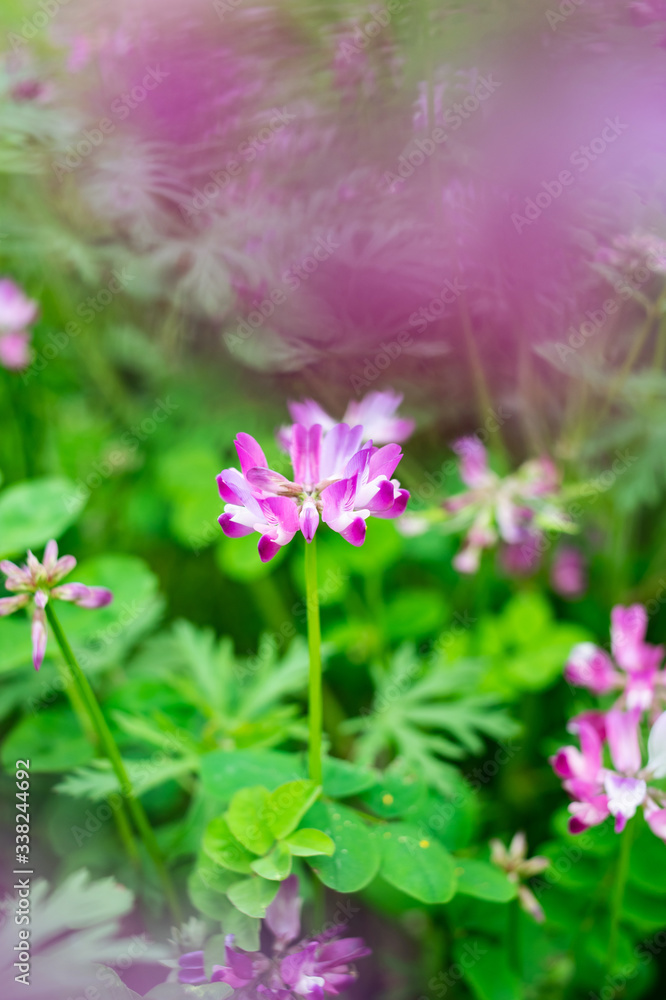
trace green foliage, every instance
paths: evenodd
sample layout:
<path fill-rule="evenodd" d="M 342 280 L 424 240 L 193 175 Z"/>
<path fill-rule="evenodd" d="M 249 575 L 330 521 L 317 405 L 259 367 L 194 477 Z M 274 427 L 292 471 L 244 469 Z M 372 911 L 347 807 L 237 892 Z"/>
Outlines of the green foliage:
<path fill-rule="evenodd" d="M 82 510 L 85 502 L 73 482 L 60 477 L 47 477 L 6 486 L 0 493 L 0 557 L 24 555 L 26 549 L 37 549 L 52 538 L 58 539 L 69 526 L 75 522 Z"/>
<path fill-rule="evenodd" d="M 373 764 L 385 753 L 395 754 L 434 788 L 444 793 L 451 792 L 454 770 L 441 759 L 457 760 L 468 754 L 479 754 L 483 748 L 483 736 L 500 739 L 514 735 L 518 728 L 501 707 L 495 694 L 478 694 L 478 680 L 483 670 L 482 664 L 467 659 L 448 666 L 437 658 L 426 660 L 418 657 L 413 647 L 406 645 L 395 654 L 389 670 L 374 668 L 375 694 L 372 708 L 367 717 L 349 720 L 343 726 L 345 732 L 357 734 L 355 757 L 363 764 Z"/>

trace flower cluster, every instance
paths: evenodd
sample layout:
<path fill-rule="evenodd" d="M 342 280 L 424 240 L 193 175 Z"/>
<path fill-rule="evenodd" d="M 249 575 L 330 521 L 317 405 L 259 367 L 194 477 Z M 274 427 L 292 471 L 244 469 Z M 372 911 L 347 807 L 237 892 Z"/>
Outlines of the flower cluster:
<path fill-rule="evenodd" d="M 203 951 L 190 952 L 179 958 L 178 982 L 197 986 L 209 982 L 224 982 L 237 991 L 238 1000 L 255 1000 L 260 997 L 284 1000 L 300 997 L 323 1000 L 326 994 L 337 995 L 350 986 L 357 978 L 350 964 L 372 953 L 360 938 L 342 938 L 338 936 L 342 928 L 335 928 L 312 939 L 305 939 L 294 945 L 300 933 L 300 916 L 301 902 L 297 876 L 291 875 L 281 885 L 276 897 L 267 909 L 265 922 L 273 937 L 273 945 L 270 956 L 261 951 L 247 952 L 233 947 L 233 935 L 227 936 L 225 951 L 226 965 L 213 965 L 210 980 L 206 977 Z"/>
<path fill-rule="evenodd" d="M 29 550 L 26 565 L 20 567 L 8 560 L 0 561 L 0 570 L 6 577 L 5 586 L 8 591 L 14 592 L 15 596 L 0 598 L 0 616 L 6 616 L 32 604 L 32 642 L 34 667 L 38 670 L 43 662 L 47 641 L 45 607 L 50 599 L 67 601 L 82 607 L 92 609 L 108 605 L 114 597 L 107 588 L 91 587 L 75 582 L 61 585 L 60 581 L 76 567 L 76 559 L 69 554 L 58 558 L 58 546 L 54 539 L 47 543 L 41 563 Z"/>
<path fill-rule="evenodd" d="M 311 542 L 321 519 L 350 543 L 357 546 L 364 543 L 367 517 L 395 518 L 404 512 L 409 494 L 392 475 L 402 456 L 399 444 L 391 443 L 378 448 L 369 437 L 370 428 L 384 440 L 387 430 L 397 423 L 387 405 L 382 415 L 378 406 L 366 408 L 365 417 L 371 417 L 368 424 L 335 423 L 315 404 L 309 401 L 291 406 L 304 420 L 280 431 L 280 440 L 287 448 L 293 467 L 293 481 L 270 469 L 261 447 L 249 434 L 240 433 L 235 442 L 242 470 L 224 469 L 217 477 L 219 492 L 226 505 L 218 521 L 228 537 L 240 537 L 256 531 L 260 534 L 258 549 L 261 560 L 267 562 L 300 530 L 307 542 Z"/>
<path fill-rule="evenodd" d="M 554 527 L 560 531 L 568 529 L 568 523 L 558 506 L 559 482 L 557 471 L 551 460 L 545 457 L 525 462 L 515 473 L 502 478 L 490 469 L 486 449 L 478 437 L 470 436 L 454 442 L 453 449 L 460 457 L 460 477 L 469 490 L 445 500 L 443 509 L 456 517 L 450 526 L 466 529 L 465 543 L 452 562 L 460 573 L 473 573 L 478 570 L 482 551 L 492 547 L 500 540 L 506 543 L 505 562 L 508 568 L 522 563 L 521 554 L 531 563 L 539 549 L 544 527 Z"/>
<path fill-rule="evenodd" d="M 27 297 L 20 287 L 9 278 L 1 278 L 0 283 L 0 364 L 11 370 L 20 370 L 28 365 L 30 358 L 29 348 L 30 334 L 26 328 L 36 320 L 38 309 L 37 303 Z"/>
<path fill-rule="evenodd" d="M 518 899 L 522 908 L 540 924 L 546 919 L 542 908 L 532 891 L 524 882 L 534 876 L 544 871 L 550 864 L 549 858 L 541 856 L 527 857 L 527 841 L 524 832 L 517 832 L 512 839 L 508 849 L 498 838 L 490 840 L 491 854 L 491 862 L 504 871 L 510 881 L 517 885 Z"/>
<path fill-rule="evenodd" d="M 619 833 L 642 804 L 647 822 L 656 835 L 666 840 L 666 792 L 649 782 L 666 777 L 666 712 L 660 712 L 666 690 L 666 671 L 660 668 L 664 648 L 646 644 L 647 613 L 641 605 L 629 607 L 615 607 L 612 612 L 611 645 L 613 659 L 603 650 L 590 643 L 579 644 L 573 649 L 564 673 L 571 683 L 585 687 L 599 695 L 619 690 L 619 696 L 609 710 L 584 712 L 570 720 L 568 730 L 578 736 L 581 747 L 563 746 L 550 761 L 573 800 L 569 807 L 572 817 L 568 826 L 573 834 L 603 822 L 610 815 L 615 816 L 615 830 Z M 644 720 L 649 724 L 646 762 L 641 749 L 641 735 Z"/>
<path fill-rule="evenodd" d="M 370 440 L 379 445 L 392 442 L 401 443 L 411 435 L 415 426 L 414 420 L 396 415 L 403 398 L 401 394 L 388 390 L 367 393 L 361 401 L 350 401 L 341 420 L 351 426 L 361 425 L 363 429 L 363 442 Z M 308 399 L 299 402 L 288 402 L 288 409 L 293 421 L 309 428 L 319 423 L 325 432 L 332 429 L 337 421 L 332 417 L 314 400 Z M 289 449 L 291 437 L 291 427 L 282 427 L 278 434 L 278 439 L 285 450 Z"/>

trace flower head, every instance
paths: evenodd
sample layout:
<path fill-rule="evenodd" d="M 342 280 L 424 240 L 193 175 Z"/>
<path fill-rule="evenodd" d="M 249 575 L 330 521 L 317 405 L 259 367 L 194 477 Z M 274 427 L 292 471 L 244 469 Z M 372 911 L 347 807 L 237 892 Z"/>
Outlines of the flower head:
<path fill-rule="evenodd" d="M 45 607 L 50 599 L 67 601 L 89 609 L 103 607 L 111 602 L 113 595 L 108 589 L 100 587 L 89 587 L 81 583 L 60 584 L 61 580 L 76 567 L 76 559 L 69 555 L 58 557 L 58 546 L 54 539 L 47 543 L 41 563 L 30 550 L 25 565 L 20 567 L 8 560 L 0 561 L 0 570 L 5 576 L 5 588 L 15 596 L 0 598 L 0 616 L 6 616 L 22 608 L 32 607 L 32 633 L 33 661 L 35 669 L 39 670 L 45 654 L 47 637 Z"/>
<path fill-rule="evenodd" d="M 266 911 L 266 925 L 274 938 L 270 956 L 262 952 L 247 952 L 234 948 L 233 935 L 228 936 L 225 943 L 225 965 L 213 965 L 209 982 L 223 982 L 235 989 L 240 1000 L 255 1000 L 259 996 L 271 1000 L 295 1000 L 300 997 L 323 1000 L 326 994 L 337 995 L 353 983 L 357 977 L 350 964 L 371 953 L 360 938 L 339 938 L 340 928 L 335 928 L 312 939 L 304 939 L 294 944 L 300 933 L 300 913 L 301 903 L 297 876 L 291 875 L 281 885 L 275 898 Z M 178 981 L 185 984 L 199 985 L 209 981 L 205 975 L 203 951 L 182 954 L 178 963 Z"/>
<path fill-rule="evenodd" d="M 522 907 L 529 914 L 538 922 L 542 922 L 545 918 L 542 908 L 529 887 L 523 882 L 545 870 L 550 864 L 549 859 L 541 856 L 527 858 L 527 841 L 524 832 L 517 832 L 512 839 L 508 849 L 498 838 L 490 840 L 491 854 L 491 861 L 505 872 L 508 879 L 518 885 L 518 897 Z"/>
<path fill-rule="evenodd" d="M 228 537 L 240 537 L 256 531 L 261 535 L 257 549 L 263 562 L 268 561 L 301 530 L 307 542 L 311 542 L 321 519 L 353 545 L 360 546 L 365 539 L 366 521 L 370 515 L 386 518 L 398 517 L 405 509 L 409 494 L 392 475 L 402 456 L 399 445 L 391 443 L 377 449 L 370 440 L 363 444 L 364 430 L 362 425 L 335 424 L 327 429 L 319 423 L 309 424 L 297 423 L 290 430 L 288 447 L 293 469 L 293 481 L 269 468 L 261 447 L 249 434 L 240 433 L 235 442 L 242 470 L 224 469 L 217 477 L 219 492 L 227 506 L 218 521 Z"/>
<path fill-rule="evenodd" d="M 562 748 L 550 761 L 573 800 L 569 807 L 572 818 L 569 823 L 570 832 L 579 833 L 602 822 L 611 814 L 615 819 L 615 832 L 620 833 L 639 807 L 643 806 L 645 818 L 655 834 L 666 841 L 666 792 L 649 782 L 666 776 L 666 712 L 660 714 L 650 729 L 647 744 L 647 760 L 644 764 L 639 741 L 639 731 L 642 713 L 641 707 L 626 711 L 615 706 L 606 713 L 587 713 L 571 720 L 568 728 L 579 736 L 581 747 L 569 746 Z M 608 750 L 609 766 L 604 765 L 604 747 Z"/>
<path fill-rule="evenodd" d="M 580 643 L 573 648 L 565 668 L 565 677 L 572 684 L 587 688 L 599 696 L 614 690 L 622 691 L 620 703 L 629 710 L 636 708 L 647 710 L 652 707 L 656 692 L 661 690 L 666 681 L 666 673 L 659 668 L 664 655 L 664 648 L 646 643 L 647 615 L 645 608 L 639 604 L 627 607 L 615 606 L 611 613 L 611 644 L 612 658 L 604 650 L 590 642 Z"/>
<path fill-rule="evenodd" d="M 26 367 L 30 358 L 29 348 L 30 334 L 26 328 L 35 321 L 38 310 L 37 303 L 27 297 L 21 288 L 8 278 L 1 278 L 0 283 L 0 364 L 11 370 L 19 370 Z"/>
<path fill-rule="evenodd" d="M 444 501 L 444 509 L 454 517 L 453 524 L 467 530 L 465 541 L 452 563 L 460 573 L 473 573 L 478 570 L 482 550 L 495 546 L 500 539 L 505 544 L 503 559 L 505 570 L 524 572 L 526 565 L 533 568 L 542 536 L 541 527 L 555 527 L 560 530 L 568 530 L 568 524 L 558 508 L 559 481 L 557 471 L 548 456 L 526 462 L 513 474 L 502 478 L 489 467 L 486 448 L 478 437 L 470 436 L 454 442 L 453 449 L 460 457 L 460 476 L 468 490 Z"/>
<path fill-rule="evenodd" d="M 397 411 L 403 399 L 402 394 L 396 393 L 390 390 L 369 392 L 361 401 L 350 401 L 341 421 L 355 427 L 360 424 L 363 428 L 363 443 L 371 440 L 378 445 L 393 442 L 401 443 L 411 435 L 415 426 L 414 420 L 397 416 Z M 293 421 L 309 428 L 316 424 L 320 424 L 325 432 L 333 428 L 336 422 L 315 400 L 307 399 L 300 402 L 288 402 L 288 408 Z M 278 434 L 278 442 L 288 451 L 293 427 L 282 427 Z"/>

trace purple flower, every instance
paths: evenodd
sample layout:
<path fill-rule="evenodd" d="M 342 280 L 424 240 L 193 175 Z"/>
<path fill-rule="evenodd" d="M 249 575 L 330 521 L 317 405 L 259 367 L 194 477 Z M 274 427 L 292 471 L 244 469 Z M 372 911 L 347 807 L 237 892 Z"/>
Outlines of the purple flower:
<path fill-rule="evenodd" d="M 647 611 L 639 604 L 628 607 L 616 606 L 611 611 L 611 646 L 614 662 L 605 651 L 591 643 L 581 643 L 574 647 L 565 668 L 565 676 L 570 683 L 587 688 L 596 694 L 604 694 L 614 689 L 622 690 L 622 702 L 629 711 L 635 708 L 646 710 L 652 706 L 657 687 L 666 681 L 663 671 L 658 670 L 664 655 L 663 647 L 644 642 L 647 628 Z"/>
<path fill-rule="evenodd" d="M 392 475 L 402 456 L 400 448 L 396 443 L 377 448 L 369 441 L 362 445 L 364 428 L 360 425 L 349 427 L 346 423 L 335 424 L 326 431 L 319 423 L 308 426 L 296 423 L 290 431 L 289 450 L 295 479 L 291 480 L 269 468 L 262 450 L 254 438 L 244 433 L 239 434 L 235 442 L 242 470 L 224 469 L 217 477 L 219 492 L 227 506 L 218 521 L 228 537 L 240 537 L 256 531 L 260 534 L 258 549 L 262 562 L 268 561 L 301 530 L 307 542 L 311 542 L 321 519 L 353 545 L 360 546 L 365 538 L 366 520 L 370 515 L 386 518 L 398 517 L 405 509 L 409 494 Z"/>
<path fill-rule="evenodd" d="M 614 707 L 604 715 L 600 713 L 587 713 L 572 720 L 569 728 L 580 736 L 581 749 L 571 745 L 563 748 L 550 760 L 554 770 L 563 780 L 563 786 L 573 799 L 569 807 L 572 817 L 569 824 L 570 833 L 579 833 L 602 822 L 611 814 L 615 819 L 615 832 L 621 833 L 629 819 L 634 816 L 639 806 L 643 806 L 646 820 L 655 834 L 666 841 L 666 793 L 657 786 L 651 786 L 648 782 L 666 777 L 666 711 L 658 716 L 651 728 L 648 739 L 648 759 L 644 766 L 639 740 L 639 732 L 642 710 L 637 707 L 627 712 Z M 608 745 L 612 767 L 603 767 L 603 743 Z"/>
<path fill-rule="evenodd" d="M 415 426 L 415 420 L 396 416 L 396 412 L 403 399 L 403 395 L 390 390 L 370 392 L 361 401 L 350 401 L 341 421 L 351 426 L 362 425 L 363 429 L 362 442 L 371 440 L 378 445 L 393 442 L 401 443 L 411 435 Z M 294 422 L 309 428 L 319 423 L 324 432 L 331 430 L 337 422 L 315 400 L 307 399 L 300 402 L 288 402 L 288 409 Z M 288 452 L 290 445 L 293 427 L 283 427 L 278 433 L 278 441 Z"/>
<path fill-rule="evenodd" d="M 35 321 L 38 310 L 37 303 L 27 297 L 20 287 L 7 277 L 0 280 L 0 364 L 11 370 L 20 370 L 28 365 L 30 358 L 29 346 L 30 334 L 25 328 Z"/>
<path fill-rule="evenodd" d="M 466 530 L 464 545 L 454 558 L 453 565 L 460 573 L 473 573 L 478 570 L 482 551 L 492 547 L 500 540 L 506 545 L 502 553 L 502 560 L 508 572 L 521 573 L 534 566 L 539 551 L 543 527 L 570 530 L 567 521 L 558 507 L 559 485 L 557 470 L 548 456 L 526 462 L 513 474 L 502 478 L 490 469 L 485 447 L 478 437 L 470 436 L 455 441 L 453 449 L 460 457 L 460 477 L 469 490 L 447 499 L 442 506 L 452 517 L 452 525 Z"/>
<path fill-rule="evenodd" d="M 550 574 L 551 585 L 554 591 L 564 598 L 574 599 L 583 595 L 587 588 L 587 578 L 585 560 L 580 550 L 571 546 L 561 546 L 555 555 Z"/>
<path fill-rule="evenodd" d="M 89 587 L 80 583 L 60 584 L 60 580 L 76 567 L 76 559 L 68 554 L 58 558 L 58 546 L 54 539 L 47 543 L 41 564 L 32 552 L 28 551 L 26 565 L 20 567 L 8 560 L 0 561 L 0 570 L 6 577 L 5 586 L 8 591 L 14 592 L 15 596 L 0 598 L 0 618 L 32 604 L 32 634 L 33 662 L 36 670 L 40 668 L 45 654 L 47 638 L 45 607 L 49 599 L 63 600 L 89 609 L 102 607 L 110 603 L 114 597 L 108 589 L 100 587 Z"/>
<path fill-rule="evenodd" d="M 371 953 L 360 938 L 338 938 L 340 927 L 312 939 L 305 939 L 294 945 L 300 933 L 300 913 L 301 903 L 297 876 L 291 875 L 281 885 L 276 897 L 267 909 L 266 924 L 273 936 L 273 945 L 270 956 L 260 952 L 244 952 L 233 947 L 233 935 L 228 936 L 225 943 L 225 966 L 213 965 L 210 981 L 226 983 L 239 992 L 237 996 L 243 1000 L 255 1000 L 258 996 L 276 1000 L 293 1000 L 300 997 L 321 1000 L 327 995 L 337 995 L 353 983 L 357 977 L 350 965 Z M 182 983 L 196 985 L 206 982 L 203 952 L 193 952 L 179 957 L 178 980 Z"/>

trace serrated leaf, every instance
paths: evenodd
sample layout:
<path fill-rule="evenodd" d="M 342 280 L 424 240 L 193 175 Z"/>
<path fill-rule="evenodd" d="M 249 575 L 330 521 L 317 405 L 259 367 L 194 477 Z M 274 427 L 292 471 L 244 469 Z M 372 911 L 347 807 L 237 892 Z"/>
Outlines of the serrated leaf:
<path fill-rule="evenodd" d="M 394 887 L 426 904 L 446 903 L 454 896 L 456 880 L 454 874 L 455 860 L 437 839 L 422 837 L 418 829 L 407 824 L 391 824 L 381 837 L 382 848 L 381 877 Z"/>
<path fill-rule="evenodd" d="M 294 856 L 309 856 L 322 855 L 332 856 L 335 850 L 335 844 L 329 835 L 320 830 L 305 828 L 296 831 L 284 840 L 285 845 Z"/>
<path fill-rule="evenodd" d="M 226 815 L 226 820 L 233 836 L 245 847 L 255 855 L 263 856 L 271 847 L 275 838 L 271 830 L 270 822 L 272 811 L 269 804 L 270 798 L 268 790 L 261 785 L 242 789 L 233 796 Z"/>
<path fill-rule="evenodd" d="M 242 880 L 231 886 L 227 893 L 228 898 L 238 910 L 250 917 L 261 918 L 265 917 L 266 909 L 276 895 L 279 887 L 279 883 L 255 876 L 255 877 Z"/>
<path fill-rule="evenodd" d="M 202 847 L 205 853 L 216 863 L 235 872 L 248 875 L 251 871 L 251 863 L 256 857 L 233 836 L 225 817 L 217 817 L 208 824 L 203 837 Z"/>
<path fill-rule="evenodd" d="M 254 872 L 263 878 L 276 881 L 282 881 L 288 877 L 291 871 L 292 863 L 292 856 L 287 846 L 280 844 L 276 844 L 272 851 L 264 857 L 256 860 L 252 864 L 252 868 Z"/>
<path fill-rule="evenodd" d="M 267 805 L 268 826 L 276 839 L 281 840 L 294 831 L 303 816 L 316 800 L 322 789 L 309 779 L 301 779 L 283 784 L 273 791 L 268 798 Z"/>
<path fill-rule="evenodd" d="M 356 812 L 342 805 L 319 801 L 310 809 L 305 818 L 307 823 L 327 834 L 334 841 L 335 851 L 332 857 L 323 857 L 309 863 L 323 884 L 339 892 L 355 892 L 370 883 L 379 870 L 380 851 L 375 834 L 359 816 Z"/>

